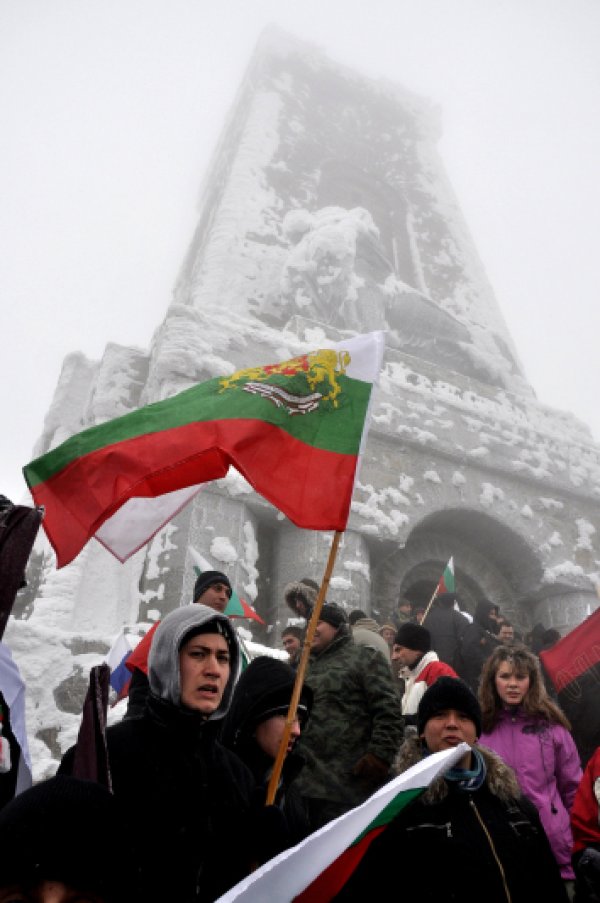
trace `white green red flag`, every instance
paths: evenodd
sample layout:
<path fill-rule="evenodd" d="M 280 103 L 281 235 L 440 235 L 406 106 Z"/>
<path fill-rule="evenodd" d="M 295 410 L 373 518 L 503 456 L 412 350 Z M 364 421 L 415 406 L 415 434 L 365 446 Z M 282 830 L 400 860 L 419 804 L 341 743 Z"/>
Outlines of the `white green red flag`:
<path fill-rule="evenodd" d="M 232 465 L 254 488 L 299 527 L 317 530 L 344 530 L 347 523 L 359 455 L 364 446 L 372 386 L 379 376 L 384 346 L 383 332 L 354 337 L 278 364 L 254 367 L 202 383 L 174 396 L 76 434 L 24 468 L 25 478 L 37 505 L 45 507 L 43 527 L 55 551 L 59 568 L 70 562 L 93 536 L 122 562 L 139 549 L 197 493 L 203 483 L 224 477 Z"/>
<path fill-rule="evenodd" d="M 328 903 L 342 888 L 358 865 L 372 842 L 403 809 L 426 789 L 432 781 L 449 769 L 468 751 L 468 745 L 463 743 L 455 748 L 430 755 L 380 789 L 364 803 L 323 827 L 296 846 L 269 861 L 218 899 L 217 903 L 265 903 Z"/>
<path fill-rule="evenodd" d="M 252 606 L 243 598 L 238 596 L 236 591 L 232 588 L 232 593 L 224 612 L 229 618 L 245 618 L 254 620 L 265 626 L 265 622 Z"/>
<path fill-rule="evenodd" d="M 439 581 L 434 596 L 435 597 L 441 594 L 450 592 L 455 593 L 455 579 L 453 555 L 449 560 Z"/>

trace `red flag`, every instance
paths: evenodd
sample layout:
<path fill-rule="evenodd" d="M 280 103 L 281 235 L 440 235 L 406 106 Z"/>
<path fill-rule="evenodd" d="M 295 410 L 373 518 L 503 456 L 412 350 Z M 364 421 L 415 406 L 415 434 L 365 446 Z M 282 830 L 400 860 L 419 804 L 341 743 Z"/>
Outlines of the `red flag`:
<path fill-rule="evenodd" d="M 559 703 L 571 723 L 573 737 L 584 765 L 600 743 L 600 631 L 600 607 L 595 612 L 548 650 L 539 653 L 542 664 L 557 692 Z"/>

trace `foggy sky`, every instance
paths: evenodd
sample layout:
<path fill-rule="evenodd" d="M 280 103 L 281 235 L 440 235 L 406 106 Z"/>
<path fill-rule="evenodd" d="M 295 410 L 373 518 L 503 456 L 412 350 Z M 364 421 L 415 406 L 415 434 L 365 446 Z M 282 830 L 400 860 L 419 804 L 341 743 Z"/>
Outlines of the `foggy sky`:
<path fill-rule="evenodd" d="M 598 162 L 600 155 L 600 4 L 594 0 L 359 0 L 262 0 L 18 0 L 0 0 L 0 293 L 1 300 L 0 407 L 3 428 L 0 449 L 0 491 L 18 502 L 26 491 L 20 468 L 30 460 L 66 354 L 77 349 L 97 360 L 108 341 L 147 347 L 167 308 L 178 271 L 194 229 L 202 177 L 259 34 L 268 23 L 275 23 L 369 76 L 389 79 L 434 101 L 440 107 L 443 130 L 440 153 L 528 376 L 541 402 L 576 413 L 600 439 L 598 332 L 600 201 Z"/>

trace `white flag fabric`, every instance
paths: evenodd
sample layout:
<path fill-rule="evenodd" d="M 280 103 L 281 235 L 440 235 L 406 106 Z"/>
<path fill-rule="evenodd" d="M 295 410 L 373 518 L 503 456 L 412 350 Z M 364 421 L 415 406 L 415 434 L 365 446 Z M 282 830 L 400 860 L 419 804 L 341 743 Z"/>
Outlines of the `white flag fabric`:
<path fill-rule="evenodd" d="M 0 640 L 0 687 L 10 712 L 11 729 L 20 747 L 21 753 L 17 775 L 16 795 L 32 785 L 32 767 L 27 737 L 25 714 L 25 695 L 26 687 L 18 668 L 7 645 Z"/>
<path fill-rule="evenodd" d="M 435 779 L 449 769 L 468 752 L 468 744 L 462 743 L 455 748 L 430 755 L 398 777 L 388 783 L 362 804 L 329 823 L 294 847 L 283 852 L 244 879 L 222 896 L 214 903 L 290 903 L 304 890 L 362 834 L 389 803 L 401 794 L 405 794 L 407 803 L 414 798 L 414 790 L 425 789 Z"/>

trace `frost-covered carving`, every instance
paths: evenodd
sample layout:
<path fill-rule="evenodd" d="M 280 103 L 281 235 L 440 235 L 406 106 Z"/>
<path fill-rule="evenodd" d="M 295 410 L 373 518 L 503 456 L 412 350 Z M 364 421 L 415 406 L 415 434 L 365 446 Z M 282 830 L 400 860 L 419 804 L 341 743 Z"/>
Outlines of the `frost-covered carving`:
<path fill-rule="evenodd" d="M 359 292 L 366 282 L 357 272 L 357 251 L 360 239 L 377 242 L 379 232 L 369 212 L 359 207 L 349 210 L 339 207 L 326 207 L 312 214 L 306 210 L 291 210 L 283 219 L 282 230 L 291 247 L 284 265 L 281 286 L 282 297 L 287 304 L 288 310 L 302 313 L 326 323 L 360 331 L 365 328 L 365 316 L 361 313 Z"/>

